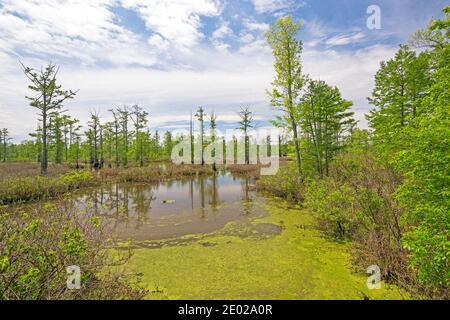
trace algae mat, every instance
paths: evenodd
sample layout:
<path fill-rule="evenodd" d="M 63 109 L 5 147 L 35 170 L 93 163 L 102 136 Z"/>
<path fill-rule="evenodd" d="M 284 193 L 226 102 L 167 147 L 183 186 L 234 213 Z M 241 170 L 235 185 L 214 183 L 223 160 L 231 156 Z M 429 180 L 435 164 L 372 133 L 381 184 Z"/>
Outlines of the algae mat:
<path fill-rule="evenodd" d="M 349 262 L 348 245 L 327 240 L 314 228 L 311 214 L 297 207 L 292 207 L 278 199 L 271 199 L 264 204 L 269 215 L 246 224 L 236 222 L 230 223 L 223 229 L 212 234 L 187 236 L 151 247 L 136 249 L 132 258 L 125 267 L 140 275 L 140 283 L 150 291 L 147 298 L 152 299 L 404 299 L 405 295 L 397 288 L 382 283 L 382 288 L 378 290 L 369 290 L 366 285 L 367 275 L 353 273 Z"/>

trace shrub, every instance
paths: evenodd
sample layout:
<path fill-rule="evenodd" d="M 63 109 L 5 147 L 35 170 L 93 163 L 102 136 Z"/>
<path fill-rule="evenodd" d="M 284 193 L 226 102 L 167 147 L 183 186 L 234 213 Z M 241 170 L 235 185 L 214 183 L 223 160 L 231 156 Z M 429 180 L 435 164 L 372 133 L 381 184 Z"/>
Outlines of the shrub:
<path fill-rule="evenodd" d="M 355 213 L 355 201 L 353 191 L 346 183 L 340 185 L 330 178 L 325 179 L 317 181 L 315 180 L 310 181 L 307 185 L 305 196 L 305 206 L 309 208 L 314 214 L 320 228 L 333 237 L 351 239 L 357 227 L 357 217 Z"/>
<path fill-rule="evenodd" d="M 122 264 L 130 256 L 128 251 L 112 254 L 109 249 L 112 244 L 112 240 L 107 240 L 108 228 L 104 225 L 100 225 L 91 215 L 77 213 L 75 209 L 66 203 L 58 203 L 54 205 L 45 205 L 37 207 L 30 212 L 19 211 L 11 212 L 0 212 L 0 299 L 108 299 L 139 298 L 143 296 L 145 292 L 130 285 L 127 275 L 109 271 L 107 267 Z M 73 265 L 79 266 L 81 271 L 81 288 L 77 290 L 70 290 L 67 286 L 67 267 Z"/>
<path fill-rule="evenodd" d="M 276 196 L 281 197 L 297 202 L 302 202 L 304 198 L 304 185 L 298 175 L 296 165 L 295 163 L 289 163 L 281 167 L 275 175 L 265 176 L 261 176 L 261 179 L 257 181 L 257 189 L 260 191 L 264 191 L 272 194 Z"/>

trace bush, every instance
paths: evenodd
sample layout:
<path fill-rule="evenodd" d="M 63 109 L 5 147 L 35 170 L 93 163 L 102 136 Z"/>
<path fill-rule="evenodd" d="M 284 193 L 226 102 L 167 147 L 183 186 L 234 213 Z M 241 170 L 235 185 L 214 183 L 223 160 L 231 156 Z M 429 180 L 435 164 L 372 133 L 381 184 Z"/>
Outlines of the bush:
<path fill-rule="evenodd" d="M 257 181 L 257 190 L 267 192 L 279 197 L 285 198 L 292 201 L 298 202 L 302 202 L 304 198 L 304 184 L 302 183 L 297 171 L 296 164 L 292 162 L 285 165 L 281 166 L 277 174 L 268 176 L 261 176 L 261 179 Z"/>
<path fill-rule="evenodd" d="M 64 202 L 56 205 L 45 205 L 38 207 L 30 212 L 17 211 L 8 213 L 0 211 L 0 299 L 107 299 L 140 298 L 146 293 L 138 288 L 131 287 L 125 275 L 108 271 L 108 267 L 120 264 L 126 261 L 130 253 L 126 251 L 112 255 L 109 249 L 112 243 L 108 238 L 106 226 L 100 224 L 98 220 L 90 215 L 78 213 Z M 81 271 L 81 288 L 77 290 L 70 290 L 67 286 L 67 280 L 68 276 L 66 268 L 74 265 L 79 266 Z"/>
<path fill-rule="evenodd" d="M 402 236 L 408 226 L 401 223 L 403 211 L 393 195 L 400 181 L 400 177 L 390 168 L 380 163 L 369 154 L 342 153 L 338 156 L 333 163 L 329 178 L 308 184 L 305 203 L 318 219 L 320 227 L 328 233 L 335 236 L 344 237 L 353 241 L 351 247 L 353 263 L 363 271 L 369 266 L 375 264 L 379 266 L 385 279 L 408 285 L 414 282 L 414 274 L 408 267 L 407 252 L 402 244 Z"/>
<path fill-rule="evenodd" d="M 357 217 L 355 213 L 355 202 L 353 190 L 345 183 L 340 185 L 330 178 L 318 181 L 312 180 L 307 185 L 305 197 L 305 206 L 309 208 L 314 214 L 320 228 L 332 237 L 351 239 L 353 236 L 357 227 Z"/>

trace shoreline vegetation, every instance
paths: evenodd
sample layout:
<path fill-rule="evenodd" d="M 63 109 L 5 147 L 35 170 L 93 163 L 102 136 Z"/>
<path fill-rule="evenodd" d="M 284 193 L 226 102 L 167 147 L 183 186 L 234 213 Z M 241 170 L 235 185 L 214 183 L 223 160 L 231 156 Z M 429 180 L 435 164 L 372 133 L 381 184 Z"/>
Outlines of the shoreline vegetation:
<path fill-rule="evenodd" d="M 442 20 L 433 20 L 426 28 L 415 33 L 408 44 L 401 45 L 393 58 L 380 63 L 372 94 L 368 99 L 374 108 L 366 115 L 370 129 L 359 129 L 351 108 L 354 103 L 342 97 L 340 89 L 302 73 L 302 42 L 298 37 L 302 22 L 294 22 L 290 16 L 278 18 L 265 35 L 274 57 L 275 78 L 269 91 L 271 105 L 281 112 L 271 124 L 284 130 L 278 137 L 278 156 L 284 160 L 275 176 L 259 176 L 260 165 L 252 165 L 250 129 L 254 127 L 252 111 L 247 107 L 241 107 L 239 126 L 242 137 L 233 136 L 230 142 L 218 135 L 217 120 L 221 116 L 199 107 L 194 116 L 201 129 L 194 136 L 192 115 L 189 134 L 174 136 L 168 130 L 163 137 L 147 128 L 149 114 L 139 105 L 109 110 L 114 120 L 105 122 L 93 111 L 83 133 L 78 120 L 61 112 L 64 100 L 76 98 L 76 91 L 64 90 L 57 83 L 58 68 L 51 64 L 38 70 L 21 65 L 35 95 L 27 96 L 31 106 L 39 110 L 39 128 L 30 135 L 32 140 L 11 144 L 7 128 L 0 130 L 0 280 L 0 299 L 64 299 L 217 298 L 284 298 L 288 299 L 381 298 L 450 299 L 450 69 L 450 7 L 444 7 Z M 75 190 L 112 182 L 151 182 L 214 175 L 216 170 L 227 170 L 233 175 L 253 178 L 257 183 L 245 187 L 268 195 L 267 217 L 252 221 L 244 233 L 257 235 L 257 224 L 266 223 L 282 233 L 263 238 L 233 236 L 225 232 L 237 226 L 229 222 L 220 233 L 208 235 L 208 244 L 202 243 L 202 236 L 184 246 L 165 246 L 154 250 L 136 249 L 133 257 L 129 250 L 111 251 L 113 240 L 97 216 L 79 215 L 57 198 Z M 240 149 L 245 164 L 206 165 L 205 146 L 213 144 L 233 153 L 235 160 Z M 387 290 L 367 292 L 362 276 L 371 265 L 378 268 Z M 68 265 L 78 265 L 83 270 L 82 289 L 73 293 L 65 287 Z M 190 145 L 190 164 L 176 165 L 167 162 L 175 146 L 183 141 Z M 23 209 L 15 204 L 37 201 L 34 209 Z M 275 143 L 270 135 L 262 142 L 270 151 Z M 191 275 L 200 286 L 181 282 Z M 194 144 L 201 147 L 197 149 L 199 157 L 194 163 Z M 211 290 L 202 286 L 207 280 Z"/>

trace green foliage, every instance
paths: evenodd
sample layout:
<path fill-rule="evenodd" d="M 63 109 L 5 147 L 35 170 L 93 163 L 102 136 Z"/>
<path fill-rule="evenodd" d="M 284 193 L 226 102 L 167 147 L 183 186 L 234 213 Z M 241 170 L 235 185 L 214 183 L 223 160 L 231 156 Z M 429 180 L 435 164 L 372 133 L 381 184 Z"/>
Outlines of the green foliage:
<path fill-rule="evenodd" d="M 304 85 L 304 77 L 302 74 L 302 63 L 301 56 L 303 48 L 302 42 L 296 38 L 301 27 L 301 23 L 293 21 L 291 16 L 279 17 L 275 24 L 271 26 L 265 35 L 266 39 L 272 50 L 274 58 L 275 79 L 272 83 L 272 90 L 268 92 L 271 98 L 271 105 L 277 109 L 283 111 L 283 115 L 279 117 L 279 125 L 287 127 L 293 132 L 293 136 L 298 173 L 301 175 L 302 170 L 298 131 L 298 126 L 295 109 L 300 101 L 302 89 Z"/>
<path fill-rule="evenodd" d="M 127 261 L 130 252 L 115 253 L 113 256 L 109 251 L 110 241 L 105 229 L 95 226 L 91 221 L 88 214 L 83 215 L 76 212 L 65 204 L 56 204 L 40 206 L 30 212 L 16 211 L 0 212 L 0 246 L 1 250 L 0 259 L 0 299 L 133 299 L 140 298 L 146 293 L 138 288 L 130 287 L 126 276 L 116 272 L 109 272 L 108 266 L 119 265 Z M 66 285 L 68 277 L 66 268 L 73 265 L 79 266 L 81 273 L 81 288 L 77 290 L 69 290 Z"/>
<path fill-rule="evenodd" d="M 334 237 L 351 239 L 357 226 L 357 216 L 355 212 L 355 199 L 354 190 L 348 184 L 344 183 L 341 185 L 331 178 L 327 178 L 320 180 L 312 180 L 307 185 L 305 196 L 305 206 L 311 210 L 315 215 L 322 230 Z"/>
<path fill-rule="evenodd" d="M 308 86 L 300 104 L 296 110 L 296 116 L 306 140 L 303 148 L 308 155 L 314 158 L 315 165 L 317 173 L 322 177 L 329 174 L 329 165 L 332 158 L 344 145 L 345 137 L 352 129 L 355 123 L 352 117 L 354 113 L 349 110 L 353 103 L 342 98 L 338 88 L 329 86 L 323 81 L 308 80 Z"/>
<path fill-rule="evenodd" d="M 376 84 L 371 101 L 376 107 L 368 118 L 374 130 L 374 142 L 381 159 L 387 162 L 403 176 L 402 181 L 394 195 L 405 212 L 401 220 L 405 228 L 402 234 L 402 241 L 409 254 L 409 263 L 425 293 L 433 297 L 448 297 L 448 291 L 450 275 L 450 147 L 450 96 L 448 88 L 450 87 L 450 46 L 449 41 L 450 7 L 445 7 L 445 19 L 432 21 L 427 29 L 419 31 L 413 36 L 411 43 L 428 49 L 418 56 L 403 45 L 394 59 L 382 64 L 376 78 Z"/>
<path fill-rule="evenodd" d="M 299 202 L 303 201 L 304 197 L 304 184 L 302 183 L 297 170 L 296 164 L 290 163 L 286 165 L 281 167 L 275 175 L 265 176 L 261 176 L 261 179 L 257 181 L 257 189 L 263 191 L 268 192 L 279 197 L 285 198 L 292 201 Z"/>

